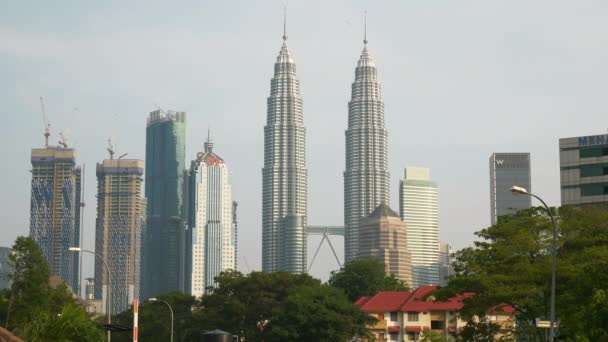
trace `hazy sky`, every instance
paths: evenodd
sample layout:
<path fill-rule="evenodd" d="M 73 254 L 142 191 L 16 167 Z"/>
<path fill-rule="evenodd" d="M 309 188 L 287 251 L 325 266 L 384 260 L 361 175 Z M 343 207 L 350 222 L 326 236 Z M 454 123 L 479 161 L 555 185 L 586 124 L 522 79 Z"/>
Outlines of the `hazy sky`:
<path fill-rule="evenodd" d="M 347 107 L 357 59 L 362 51 L 363 13 L 367 9 L 369 50 L 376 60 L 384 97 L 391 177 L 391 207 L 398 210 L 398 186 L 405 166 L 428 166 L 440 189 L 440 237 L 458 248 L 471 244 L 474 232 L 490 224 L 488 158 L 492 152 L 532 152 L 532 189 L 551 205 L 560 203 L 558 138 L 606 132 L 608 62 L 608 1 L 513 0 L 503 1 L 291 1 L 288 5 L 288 44 L 294 56 L 304 104 L 309 178 L 309 224 L 343 224 L 343 176 Z M 0 245 L 11 245 L 15 238 L 29 233 L 30 148 L 44 145 L 39 96 L 44 96 L 55 143 L 62 128 L 78 151 L 78 162 L 86 164 L 85 248 L 93 249 L 96 200 L 95 163 L 107 157 L 105 140 L 113 136 L 120 154 L 127 152 L 129 157 L 144 159 L 146 116 L 157 107 L 187 111 L 187 160 L 194 159 L 211 127 L 216 152 L 226 160 L 233 173 L 233 198 L 239 202 L 239 269 L 261 269 L 261 169 L 263 165 L 263 129 L 274 62 L 281 46 L 283 2 L 279 1 L 145 1 L 3 1 L 0 12 L 0 113 L 0 151 L 2 155 L 0 210 L 2 221 Z M 331 269 L 338 268 L 328 248 L 323 248 L 311 273 L 325 279 Z M 85 256 L 85 276 L 91 276 L 92 260 Z M 342 256 L 343 241 L 334 237 L 333 241 Z M 320 239 L 309 240 L 310 257 Z"/>

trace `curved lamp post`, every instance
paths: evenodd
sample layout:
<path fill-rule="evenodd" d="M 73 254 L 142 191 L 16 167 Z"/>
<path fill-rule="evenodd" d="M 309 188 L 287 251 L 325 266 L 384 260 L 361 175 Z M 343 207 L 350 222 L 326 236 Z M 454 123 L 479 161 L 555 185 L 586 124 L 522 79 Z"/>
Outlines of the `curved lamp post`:
<path fill-rule="evenodd" d="M 551 288 L 550 311 L 550 337 L 549 341 L 553 342 L 555 337 L 555 301 L 556 279 L 557 253 L 557 232 L 556 223 L 553 215 L 551 211 L 545 202 L 538 196 L 534 194 L 529 192 L 524 188 L 516 186 L 512 186 L 510 191 L 515 194 L 522 194 L 531 196 L 537 199 L 542 203 L 549 215 L 553 226 L 553 236 L 552 259 L 552 271 Z"/>
<path fill-rule="evenodd" d="M 92 251 L 82 249 L 79 247 L 69 247 L 69 252 L 84 252 L 89 253 L 94 255 L 102 261 L 107 271 L 108 275 L 108 292 L 107 305 L 106 312 L 107 310 L 108 330 L 107 332 L 108 336 L 108 342 L 112 341 L 111 340 L 111 333 L 109 325 L 111 324 L 111 289 L 112 285 L 111 278 L 111 274 L 109 266 L 104 258 L 98 254 Z"/>
<path fill-rule="evenodd" d="M 165 304 L 169 307 L 171 314 L 171 326 L 170 341 L 173 342 L 173 336 L 174 318 L 174 314 L 171 306 L 167 301 L 157 298 L 153 297 L 148 299 L 149 301 L 153 302 L 157 301 L 161 302 Z"/>

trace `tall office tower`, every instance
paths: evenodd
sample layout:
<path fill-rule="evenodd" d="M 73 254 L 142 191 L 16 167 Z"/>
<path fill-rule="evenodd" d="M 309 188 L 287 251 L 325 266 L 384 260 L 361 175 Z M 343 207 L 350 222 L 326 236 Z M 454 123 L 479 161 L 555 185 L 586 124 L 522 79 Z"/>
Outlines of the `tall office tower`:
<path fill-rule="evenodd" d="M 561 201 L 561 205 L 576 205 L 574 206 L 597 204 L 608 204 L 608 134 L 584 136 L 569 138 L 563 138 L 559 140 L 560 156 L 560 167 Z"/>
<path fill-rule="evenodd" d="M 233 230 L 234 248 L 234 270 L 238 270 L 238 213 L 237 211 L 238 207 L 238 203 L 237 201 L 233 201 L 232 206 L 232 226 Z"/>
<path fill-rule="evenodd" d="M 10 281 L 9 277 L 12 271 L 12 269 L 9 261 L 9 257 L 12 249 L 9 247 L 0 247 L 0 290 L 5 289 L 9 289 L 11 285 L 11 281 Z"/>
<path fill-rule="evenodd" d="M 78 253 L 71 253 L 68 249 L 72 246 L 80 246 L 80 223 L 78 219 L 80 215 L 80 189 L 81 169 L 76 164 L 75 159 L 76 153 L 74 149 L 65 147 L 48 146 L 44 148 L 32 149 L 31 154 L 32 169 L 30 223 L 30 235 L 39 245 L 48 263 L 51 274 L 60 276 L 75 292 L 78 288 Z"/>
<path fill-rule="evenodd" d="M 438 208 L 438 189 L 436 183 L 431 181 L 429 168 L 405 167 L 404 180 L 400 182 L 400 216 L 407 223 L 408 231 L 408 246 L 412 257 L 413 273 L 413 288 L 425 285 L 440 285 L 439 272 L 439 230 L 438 225 L 439 221 Z"/>
<path fill-rule="evenodd" d="M 385 264 L 385 269 L 387 274 L 392 274 L 396 277 L 406 282 L 408 286 L 412 286 L 412 261 L 410 253 L 408 249 L 408 230 L 406 225 L 400 218 L 398 214 L 385 204 L 381 203 L 372 213 L 360 220 L 359 235 L 358 258 L 375 257 Z"/>
<path fill-rule="evenodd" d="M 514 194 L 510 191 L 513 185 L 525 188 L 531 192 L 531 178 L 530 153 L 493 153 L 489 158 L 490 174 L 491 214 L 491 225 L 496 224 L 499 216 L 516 213 L 517 211 L 531 207 L 531 197 Z"/>
<path fill-rule="evenodd" d="M 186 254 L 185 245 L 184 205 L 183 201 L 185 158 L 185 112 L 178 112 L 157 110 L 150 113 L 147 124 L 146 134 L 145 187 L 145 195 L 147 202 L 147 220 L 145 229 L 143 234 L 142 297 L 145 298 L 173 291 L 185 291 L 185 258 Z"/>
<path fill-rule="evenodd" d="M 307 194 L 307 171 L 305 161 L 305 128 L 303 124 L 302 99 L 299 92 L 299 82 L 296 78 L 296 66 L 286 43 L 287 37 L 284 32 L 283 44 L 274 67 L 274 76 L 271 81 L 271 91 L 267 101 L 267 121 L 264 130 L 264 152 L 263 183 L 262 267 L 264 271 L 306 272 L 306 246 Z"/>
<path fill-rule="evenodd" d="M 356 259 L 359 237 L 359 220 L 369 214 L 382 203 L 389 204 L 390 197 L 387 146 L 387 131 L 384 125 L 384 106 L 375 63 L 367 48 L 367 40 L 365 36 L 363 51 L 358 62 L 355 72 L 355 79 L 352 85 L 351 99 L 348 105 L 348 128 L 346 132 L 346 167 L 344 177 L 345 262 Z"/>
<path fill-rule="evenodd" d="M 142 196 L 142 178 L 144 171 L 144 161 L 132 159 L 107 159 L 97 164 L 96 169 L 98 183 L 97 196 L 97 213 L 95 243 L 95 252 L 106 260 L 108 266 L 111 271 L 111 276 L 108 282 L 106 267 L 98 257 L 95 261 L 95 299 L 101 299 L 103 313 L 107 312 L 106 307 L 108 292 L 108 284 L 111 284 L 111 312 L 115 314 L 125 311 L 133 302 L 133 298 L 139 298 L 141 245 L 141 227 L 144 222 L 143 210 L 144 202 Z"/>
<path fill-rule="evenodd" d="M 447 243 L 440 242 L 439 252 L 440 258 L 440 286 L 448 286 L 449 276 L 454 275 L 454 271 L 451 265 L 452 261 L 451 257 L 452 251 L 452 246 Z"/>
<path fill-rule="evenodd" d="M 191 258 L 189 262 L 190 282 L 188 286 L 192 295 L 198 297 L 206 293 L 208 287 L 215 287 L 215 277 L 225 270 L 230 269 L 235 269 L 235 256 L 236 250 L 233 223 L 233 205 L 231 192 L 230 175 L 226 164 L 223 159 L 213 152 L 213 144 L 209 139 L 204 145 L 204 152 L 199 152 L 196 159 L 192 161 L 188 176 L 188 225 L 191 236 L 188 240 L 192 241 L 191 250 L 188 254 Z"/>

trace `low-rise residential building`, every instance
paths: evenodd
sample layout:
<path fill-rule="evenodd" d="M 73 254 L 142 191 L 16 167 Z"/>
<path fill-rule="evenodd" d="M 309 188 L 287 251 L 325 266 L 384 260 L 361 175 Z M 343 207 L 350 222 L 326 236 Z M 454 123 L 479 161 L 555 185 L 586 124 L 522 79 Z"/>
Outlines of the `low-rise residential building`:
<path fill-rule="evenodd" d="M 438 288 L 438 286 L 422 286 L 411 292 L 380 292 L 373 296 L 360 298 L 355 304 L 364 312 L 379 320 L 371 328 L 377 341 L 417 341 L 424 337 L 425 332 L 435 332 L 451 341 L 455 341 L 458 334 L 468 323 L 460 318 L 459 311 L 464 305 L 463 300 L 474 295 L 473 293 L 467 293 L 451 298 L 446 301 L 438 301 L 430 294 Z M 493 323 L 500 325 L 502 334 L 509 329 L 514 327 L 513 313 L 514 309 L 510 306 L 503 304 L 491 308 L 488 312 L 488 319 Z"/>

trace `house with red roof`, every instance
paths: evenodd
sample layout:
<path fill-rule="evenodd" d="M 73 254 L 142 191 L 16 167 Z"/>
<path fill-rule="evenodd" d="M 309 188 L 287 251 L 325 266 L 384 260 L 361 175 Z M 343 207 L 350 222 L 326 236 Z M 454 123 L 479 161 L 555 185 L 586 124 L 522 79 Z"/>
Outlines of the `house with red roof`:
<path fill-rule="evenodd" d="M 377 341 L 417 341 L 428 331 L 434 331 L 451 340 L 455 340 L 457 334 L 467 323 L 460 318 L 458 311 L 464 307 L 463 300 L 474 295 L 473 293 L 465 293 L 452 298 L 446 301 L 438 301 L 430 294 L 438 288 L 438 286 L 422 286 L 411 292 L 380 292 L 373 296 L 362 297 L 354 304 L 369 315 L 378 319 L 377 323 L 370 327 L 375 336 Z M 506 304 L 502 304 L 491 308 L 488 312 L 490 319 L 500 325 L 508 318 L 512 316 L 514 309 Z M 504 328 L 513 328 L 512 324 Z"/>

